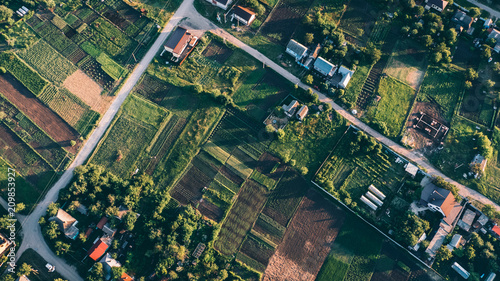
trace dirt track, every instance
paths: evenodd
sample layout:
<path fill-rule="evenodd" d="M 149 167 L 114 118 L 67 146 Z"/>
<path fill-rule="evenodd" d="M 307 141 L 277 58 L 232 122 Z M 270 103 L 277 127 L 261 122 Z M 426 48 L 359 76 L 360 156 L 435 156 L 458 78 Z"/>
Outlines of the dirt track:
<path fill-rule="evenodd" d="M 71 140 L 78 141 L 78 134 L 62 119 L 40 101 L 27 89 L 10 74 L 6 74 L 1 76 L 0 77 L 0 92 L 13 104 L 18 108 L 44 131 L 69 152 L 76 153 L 77 149 L 77 146 L 73 147 L 70 144 Z"/>

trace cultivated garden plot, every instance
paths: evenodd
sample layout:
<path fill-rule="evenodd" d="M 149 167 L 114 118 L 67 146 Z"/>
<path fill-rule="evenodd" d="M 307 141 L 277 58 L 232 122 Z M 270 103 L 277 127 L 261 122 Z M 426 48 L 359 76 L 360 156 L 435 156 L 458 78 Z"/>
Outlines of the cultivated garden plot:
<path fill-rule="evenodd" d="M 265 272 L 263 280 L 273 280 L 277 279 L 296 280 L 314 280 L 330 250 L 330 246 L 337 236 L 344 221 L 345 215 L 343 211 L 331 205 L 331 203 L 314 191 L 310 190 L 302 202 L 284 236 L 283 240 L 270 260 Z"/>
<path fill-rule="evenodd" d="M 370 37 L 371 31 L 374 27 L 377 16 L 377 9 L 371 4 L 364 0 L 351 0 L 348 5 L 344 13 L 340 22 L 339 27 L 346 35 L 346 40 L 359 45 L 363 45 L 367 42 Z"/>
<path fill-rule="evenodd" d="M 32 121 L 69 152 L 76 153 L 78 145 L 72 146 L 71 141 L 79 142 L 78 139 L 78 133 L 71 127 L 59 116 L 52 111 L 46 106 L 15 78 L 9 74 L 0 76 L 0 91 L 3 95 L 7 99 L 22 112 L 28 116 Z"/>

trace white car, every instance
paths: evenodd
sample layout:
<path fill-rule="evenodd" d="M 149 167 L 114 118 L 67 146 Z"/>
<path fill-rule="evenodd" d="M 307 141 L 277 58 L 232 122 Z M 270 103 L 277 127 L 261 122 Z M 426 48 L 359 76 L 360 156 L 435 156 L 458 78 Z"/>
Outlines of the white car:
<path fill-rule="evenodd" d="M 45 265 L 49 272 L 54 272 L 55 270 L 55 266 L 50 264 L 51 263 L 48 263 Z"/>

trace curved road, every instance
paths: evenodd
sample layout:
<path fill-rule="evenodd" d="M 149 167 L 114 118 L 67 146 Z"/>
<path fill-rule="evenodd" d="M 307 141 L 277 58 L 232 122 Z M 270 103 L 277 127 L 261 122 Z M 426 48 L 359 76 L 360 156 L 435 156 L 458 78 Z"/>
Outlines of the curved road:
<path fill-rule="evenodd" d="M 110 107 L 101 120 L 98 126 L 84 145 L 71 165 L 51 188 L 43 199 L 29 216 L 22 218 L 23 236 L 23 241 L 17 252 L 17 258 L 27 249 L 31 248 L 38 252 L 46 261 L 56 266 L 58 272 L 65 278 L 71 281 L 83 281 L 75 269 L 53 253 L 45 242 L 38 221 L 40 217 L 44 215 L 49 204 L 56 201 L 60 190 L 70 183 L 75 167 L 84 164 L 97 145 L 124 101 L 147 68 L 151 61 L 160 49 L 164 41 L 175 27 L 183 20 L 183 24 L 200 31 L 209 31 L 224 38 L 274 70 L 288 80 L 304 89 L 310 88 L 289 72 L 256 50 L 245 44 L 224 30 L 220 28 L 199 14 L 193 6 L 193 0 L 185 0 L 178 9 L 162 31 L 160 35 L 145 56 L 135 68 L 123 85 Z M 427 162 L 423 157 L 408 150 L 377 132 L 356 118 L 323 94 L 313 89 L 318 95 L 321 101 L 332 105 L 332 108 L 338 112 L 351 123 L 375 138 L 399 154 L 413 161 L 427 170 L 430 175 L 440 176 L 458 187 L 462 196 L 469 196 L 485 204 L 490 204 L 500 211 L 500 207 L 483 195 L 456 182 L 447 177 Z M 0 200 L 3 206 L 4 200 Z"/>

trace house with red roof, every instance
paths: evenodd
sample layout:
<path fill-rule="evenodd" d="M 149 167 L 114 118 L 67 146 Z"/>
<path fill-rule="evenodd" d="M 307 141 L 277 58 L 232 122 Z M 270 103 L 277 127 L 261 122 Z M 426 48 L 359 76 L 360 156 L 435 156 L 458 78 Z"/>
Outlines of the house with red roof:
<path fill-rule="evenodd" d="M 496 238 L 500 238 L 500 227 L 496 225 L 490 230 L 498 237 Z"/>
<path fill-rule="evenodd" d="M 125 272 L 123 273 L 122 274 L 119 280 L 117 281 L 133 281 L 134 279 L 126 273 Z"/>
<path fill-rule="evenodd" d="M 108 221 L 107 217 L 105 216 L 103 216 L 96 226 L 97 228 L 102 230 L 104 226 Z"/>
<path fill-rule="evenodd" d="M 172 61 L 177 62 L 182 61 L 181 57 L 185 58 L 192 49 L 197 42 L 198 38 L 195 36 L 184 27 L 178 26 L 172 33 L 165 43 L 163 52 L 159 55 L 163 55 L 164 52 L 169 52 L 172 56 Z M 190 49 L 187 51 L 185 52 L 186 49 Z"/>
<path fill-rule="evenodd" d="M 109 244 L 110 240 L 109 242 L 102 238 L 101 238 L 96 242 L 95 242 L 93 246 L 89 249 L 88 253 L 87 253 L 89 257 L 95 261 L 99 260 L 99 258 L 101 258 L 109 247 L 108 242 Z"/>

